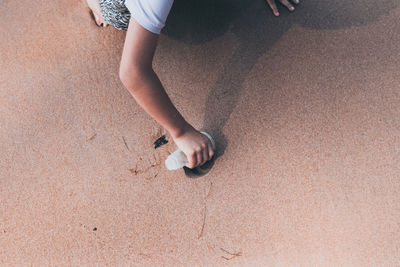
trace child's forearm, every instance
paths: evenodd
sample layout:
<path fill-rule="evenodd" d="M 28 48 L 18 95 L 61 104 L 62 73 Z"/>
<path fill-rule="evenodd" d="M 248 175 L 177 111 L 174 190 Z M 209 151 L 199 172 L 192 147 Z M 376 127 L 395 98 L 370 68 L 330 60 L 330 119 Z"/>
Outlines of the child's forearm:
<path fill-rule="evenodd" d="M 173 137 L 177 137 L 184 133 L 184 132 L 193 127 L 185 121 L 185 120 L 172 103 L 155 72 L 150 67 L 139 71 L 135 76 L 141 78 L 136 78 L 134 83 L 130 86 L 135 88 L 127 88 L 140 106 L 169 132 Z"/>

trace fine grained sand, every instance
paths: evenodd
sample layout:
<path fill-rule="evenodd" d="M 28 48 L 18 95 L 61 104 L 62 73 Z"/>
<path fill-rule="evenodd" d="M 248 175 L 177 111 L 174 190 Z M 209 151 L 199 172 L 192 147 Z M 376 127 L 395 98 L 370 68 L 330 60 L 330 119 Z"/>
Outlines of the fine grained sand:
<path fill-rule="evenodd" d="M 154 67 L 172 100 L 186 119 L 196 127 L 212 134 L 217 141 L 218 157 L 211 172 L 199 178 L 188 178 L 183 170 L 167 171 L 163 161 L 176 147 L 167 133 L 168 143 L 155 150 L 152 143 L 165 132 L 150 116 L 145 113 L 119 81 L 118 71 L 125 33 L 114 29 L 96 27 L 81 1 L 22 1 L 2 0 L 0 4 L 0 97 L 0 263 L 4 266 L 128 266 L 397 266 L 400 261 L 400 31 L 399 25 L 400 7 L 397 0 L 305 1 L 291 15 L 281 7 L 282 16 L 276 19 L 263 1 L 212 1 L 176 0 L 165 29 L 160 37 Z"/>

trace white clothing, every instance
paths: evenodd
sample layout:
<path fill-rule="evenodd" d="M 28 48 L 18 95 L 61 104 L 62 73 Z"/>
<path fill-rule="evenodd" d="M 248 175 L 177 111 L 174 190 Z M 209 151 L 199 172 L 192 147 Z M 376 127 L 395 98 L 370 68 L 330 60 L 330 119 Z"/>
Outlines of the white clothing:
<path fill-rule="evenodd" d="M 165 23 L 171 8 L 174 0 L 126 0 L 125 5 L 135 20 L 142 26 L 148 30 L 156 34 L 160 34 L 161 29 L 165 26 Z"/>

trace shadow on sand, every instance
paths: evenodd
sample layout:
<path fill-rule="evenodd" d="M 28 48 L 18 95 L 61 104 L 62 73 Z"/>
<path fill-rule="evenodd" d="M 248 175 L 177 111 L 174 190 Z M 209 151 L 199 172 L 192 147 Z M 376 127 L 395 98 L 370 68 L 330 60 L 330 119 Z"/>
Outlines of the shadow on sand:
<path fill-rule="evenodd" d="M 217 144 L 215 159 L 224 154 L 227 144 L 226 138 L 222 135 L 222 130 L 238 102 L 240 96 L 242 85 L 249 72 L 260 57 L 267 52 L 292 25 L 299 25 L 303 27 L 317 29 L 338 29 L 366 25 L 377 20 L 388 13 L 399 4 L 397 0 L 383 0 L 378 3 L 374 0 L 355 0 L 351 1 L 335 0 L 328 1 L 310 0 L 305 1 L 296 6 L 296 11 L 291 13 L 281 5 L 279 7 L 281 17 L 274 17 L 265 0 L 175 0 L 169 16 L 167 25 L 162 33 L 171 38 L 190 44 L 199 44 L 204 43 L 224 34 L 229 30 L 238 38 L 239 44 L 216 82 L 211 89 L 206 101 L 206 111 L 203 129 L 213 136 Z"/>

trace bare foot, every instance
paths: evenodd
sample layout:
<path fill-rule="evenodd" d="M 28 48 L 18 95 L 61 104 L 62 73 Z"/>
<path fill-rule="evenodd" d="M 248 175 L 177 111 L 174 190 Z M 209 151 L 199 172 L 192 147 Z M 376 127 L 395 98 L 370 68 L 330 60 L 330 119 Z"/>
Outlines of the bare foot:
<path fill-rule="evenodd" d="M 92 17 L 98 26 L 102 26 L 104 27 L 108 26 L 108 24 L 104 19 L 101 14 L 101 8 L 99 2 L 99 0 L 86 0 L 87 3 L 91 11 L 91 13 Z"/>

